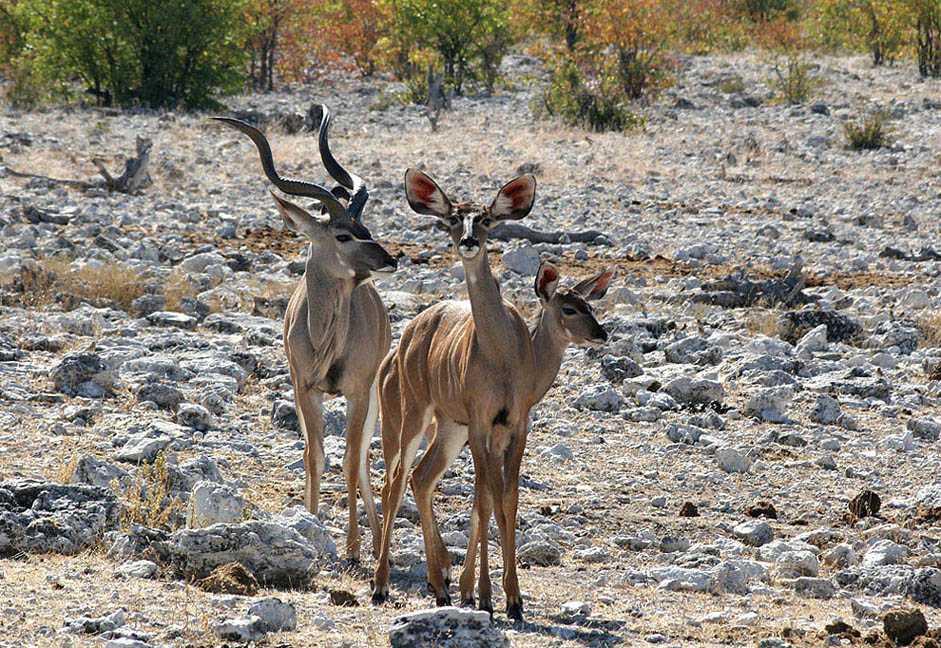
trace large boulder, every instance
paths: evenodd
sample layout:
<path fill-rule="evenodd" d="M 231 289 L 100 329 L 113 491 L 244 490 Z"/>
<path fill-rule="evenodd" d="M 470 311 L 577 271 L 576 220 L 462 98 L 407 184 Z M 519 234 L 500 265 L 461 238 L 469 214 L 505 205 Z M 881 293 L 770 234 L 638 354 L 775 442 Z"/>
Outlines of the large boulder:
<path fill-rule="evenodd" d="M 854 566 L 838 572 L 834 576 L 834 580 L 843 588 L 859 590 L 867 594 L 883 596 L 892 595 L 906 595 L 915 602 L 941 609 L 941 570 L 929 567 L 919 568 L 906 565 L 883 565 L 872 567 Z"/>
<path fill-rule="evenodd" d="M 306 535 L 292 527 L 291 521 L 276 517 L 269 521 L 251 520 L 235 523 L 221 523 L 198 529 L 182 529 L 169 534 L 144 527 L 132 527 L 129 532 L 117 536 L 110 550 L 111 555 L 124 559 L 139 557 L 150 559 L 191 579 L 206 578 L 215 567 L 235 562 L 241 563 L 262 584 L 281 587 L 293 587 L 305 585 L 318 573 L 322 562 L 336 559 L 336 548 L 332 541 L 322 541 L 327 532 Z M 314 517 L 317 525 L 323 525 Z"/>
<path fill-rule="evenodd" d="M 25 480 L 0 481 L 0 557 L 23 552 L 50 552 L 70 554 L 93 545 L 108 531 L 115 529 L 120 521 L 121 505 L 109 489 L 91 486 L 44 483 Z"/>

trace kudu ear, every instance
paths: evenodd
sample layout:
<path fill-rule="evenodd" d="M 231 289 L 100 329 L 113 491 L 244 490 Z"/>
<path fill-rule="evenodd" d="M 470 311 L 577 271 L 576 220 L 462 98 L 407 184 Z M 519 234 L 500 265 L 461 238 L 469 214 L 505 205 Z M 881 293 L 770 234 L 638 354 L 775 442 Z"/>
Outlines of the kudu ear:
<path fill-rule="evenodd" d="M 285 227 L 290 230 L 299 233 L 311 233 L 316 225 L 325 223 L 330 219 L 326 217 L 319 218 L 312 215 L 304 209 L 293 203 L 277 196 L 274 192 L 270 192 L 281 214 Z"/>
<path fill-rule="evenodd" d="M 591 301 L 601 299 L 605 294 L 612 280 L 616 274 L 616 268 L 612 267 L 592 277 L 583 280 L 574 286 L 574 290 L 578 292 L 587 300 Z"/>
<path fill-rule="evenodd" d="M 449 216 L 451 211 L 451 202 L 437 184 L 429 176 L 414 168 L 406 170 L 405 179 L 406 196 L 411 209 L 420 214 L 436 216 L 442 218 Z"/>
<path fill-rule="evenodd" d="M 502 187 L 490 207 L 490 216 L 496 220 L 516 220 L 524 218 L 532 209 L 535 197 L 536 181 L 534 175 L 523 175 L 511 181 Z"/>
<path fill-rule="evenodd" d="M 559 273 L 556 267 L 551 263 L 547 261 L 543 261 L 540 265 L 535 278 L 534 285 L 535 293 L 542 303 L 548 302 L 554 296 L 559 280 Z"/>

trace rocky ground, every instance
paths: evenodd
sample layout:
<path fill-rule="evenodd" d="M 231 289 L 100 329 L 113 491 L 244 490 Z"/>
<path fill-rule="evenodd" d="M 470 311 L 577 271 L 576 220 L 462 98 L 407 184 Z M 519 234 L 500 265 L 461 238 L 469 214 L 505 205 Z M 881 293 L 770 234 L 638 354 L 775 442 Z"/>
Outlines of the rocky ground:
<path fill-rule="evenodd" d="M 0 286 L 0 646 L 204 646 L 249 640 L 272 646 L 413 646 L 442 627 L 457 628 L 443 645 L 590 646 L 659 644 L 680 646 L 893 644 L 941 626 L 941 274 L 939 165 L 941 82 L 920 80 L 910 65 L 872 70 L 863 58 L 817 58 L 813 100 L 797 107 L 774 102 L 769 62 L 758 55 L 682 59 L 677 84 L 643 110 L 650 121 L 643 132 L 599 135 L 561 126 L 532 112 L 544 76 L 534 60 L 517 55 L 506 63 L 507 85 L 494 96 L 459 98 L 433 133 L 423 108 L 396 104 L 396 83 L 329 78 L 320 86 L 232 99 L 231 107 L 264 120 L 282 173 L 326 181 L 302 115 L 315 100 L 334 110 L 333 149 L 342 162 L 366 178 L 373 196 L 365 219 L 374 236 L 400 257 L 399 272 L 379 285 L 397 336 L 414 313 L 437 300 L 464 294 L 460 267 L 441 234 L 407 208 L 400 180 L 406 167 L 423 167 L 454 197 L 486 201 L 522 167 L 538 176 L 536 207 L 524 224 L 559 235 L 552 242 L 492 241 L 492 258 L 505 295 L 531 317 L 537 309 L 531 280 L 541 257 L 554 260 L 570 280 L 616 264 L 620 275 L 599 311 L 612 339 L 601 350 L 569 349 L 555 385 L 536 409 L 523 467 L 518 538 L 526 612 L 523 625 L 507 622 L 497 577 L 494 625 L 470 613 L 421 614 L 393 627 L 400 616 L 427 608 L 421 535 L 411 499 L 396 524 L 392 606 L 369 605 L 371 557 L 359 569 L 336 558 L 345 532 L 342 401 L 327 407 L 325 509 L 318 520 L 300 508 L 302 449 L 280 336 L 283 306 L 302 269 L 303 242 L 281 230 L 251 143 L 198 115 L 63 108 L 0 115 Z M 95 155 L 116 172 L 139 134 L 154 139 L 149 184 L 137 196 L 13 175 L 12 171 L 92 181 Z M 455 565 L 466 547 L 473 469 L 466 449 L 442 481 L 436 507 Z M 894 141 L 889 148 L 861 152 L 847 149 L 841 125 L 868 99 L 891 110 Z M 375 438 L 371 479 L 377 492 L 385 471 Z M 493 527 L 491 564 L 500 567 Z"/>

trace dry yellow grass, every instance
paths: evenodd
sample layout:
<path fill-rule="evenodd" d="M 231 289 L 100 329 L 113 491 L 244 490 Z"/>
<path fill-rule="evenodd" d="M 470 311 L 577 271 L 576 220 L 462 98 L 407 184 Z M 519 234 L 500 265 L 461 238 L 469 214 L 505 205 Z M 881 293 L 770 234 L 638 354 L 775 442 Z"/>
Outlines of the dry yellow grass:
<path fill-rule="evenodd" d="M 114 302 L 126 310 L 134 299 L 144 294 L 144 279 L 135 269 L 125 264 L 107 263 L 99 267 L 87 266 L 73 267 L 66 257 L 48 257 L 40 259 L 24 268 L 19 277 L 22 291 L 21 304 L 26 307 L 42 307 L 53 303 L 65 295 L 64 307 L 77 306 L 79 301 L 89 301 L 93 303 Z M 13 277 L 6 280 L 7 284 L 15 282 L 17 278 Z"/>
<path fill-rule="evenodd" d="M 934 312 L 928 315 L 924 316 L 918 320 L 918 327 L 923 339 L 922 346 L 931 347 L 941 347 L 941 313 Z"/>

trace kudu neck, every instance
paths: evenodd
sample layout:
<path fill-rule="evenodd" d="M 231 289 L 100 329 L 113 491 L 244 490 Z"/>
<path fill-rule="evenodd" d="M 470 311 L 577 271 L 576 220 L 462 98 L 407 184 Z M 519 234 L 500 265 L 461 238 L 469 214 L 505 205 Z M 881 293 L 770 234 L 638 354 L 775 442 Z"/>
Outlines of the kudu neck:
<path fill-rule="evenodd" d="M 563 339 L 559 326 L 544 308 L 540 310 L 539 320 L 531 333 L 534 361 L 532 402 L 536 403 L 543 397 L 552 385 L 560 369 L 564 353 L 569 343 Z"/>
<path fill-rule="evenodd" d="M 509 315 L 506 310 L 499 288 L 492 274 L 486 249 L 486 247 L 473 259 L 461 258 L 465 273 L 468 293 L 477 336 L 485 352 L 493 357 L 506 359 L 516 357 L 520 354 Z"/>

